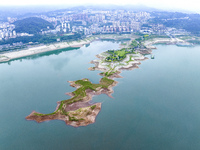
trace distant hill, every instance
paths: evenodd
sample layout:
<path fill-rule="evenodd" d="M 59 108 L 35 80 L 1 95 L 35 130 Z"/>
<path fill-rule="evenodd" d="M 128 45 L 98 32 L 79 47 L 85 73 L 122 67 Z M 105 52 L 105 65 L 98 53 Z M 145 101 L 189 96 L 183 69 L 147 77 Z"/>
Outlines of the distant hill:
<path fill-rule="evenodd" d="M 177 12 L 166 12 L 162 11 L 164 12 L 153 12 L 150 14 L 154 17 L 153 18 L 150 22 L 157 24 L 163 24 L 167 27 L 174 27 L 178 29 L 184 29 L 189 32 L 196 35 L 200 35 L 200 14 L 189 14 Z M 185 18 L 187 19 L 182 19 Z M 187 18 L 188 16 L 188 20 Z"/>
<path fill-rule="evenodd" d="M 41 30 L 47 30 L 47 27 L 49 27 L 49 29 L 53 29 L 54 27 L 51 23 L 43 19 L 35 17 L 28 17 L 30 18 L 26 18 L 22 20 L 17 20 L 19 21 L 14 22 L 16 32 L 20 33 L 24 33 L 35 34 L 39 32 L 41 32 Z"/>

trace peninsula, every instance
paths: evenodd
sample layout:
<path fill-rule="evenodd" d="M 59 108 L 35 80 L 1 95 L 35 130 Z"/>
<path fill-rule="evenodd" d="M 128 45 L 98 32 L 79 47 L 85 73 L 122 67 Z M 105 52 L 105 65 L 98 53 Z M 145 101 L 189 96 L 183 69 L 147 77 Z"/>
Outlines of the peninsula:
<path fill-rule="evenodd" d="M 103 71 L 99 75 L 103 76 L 98 84 L 91 83 L 88 79 L 83 79 L 75 81 L 69 81 L 70 85 L 71 86 L 76 88 L 75 92 L 67 93 L 71 97 L 70 99 L 57 102 L 57 106 L 55 111 L 49 114 L 44 114 L 33 111 L 33 112 L 25 118 L 28 120 L 34 120 L 39 123 L 44 121 L 51 120 L 61 120 L 65 121 L 67 125 L 70 125 L 75 127 L 84 126 L 88 125 L 95 122 L 96 117 L 101 109 L 101 103 L 93 103 L 91 102 L 93 94 L 94 95 L 106 94 L 112 98 L 111 94 L 113 93 L 112 87 L 116 86 L 117 82 L 112 79 L 117 78 L 121 78 L 120 74 L 122 70 L 131 70 L 138 67 L 141 63 L 141 61 L 149 59 L 144 55 L 151 54 L 152 50 L 149 48 L 154 48 L 151 44 L 155 43 L 164 42 L 173 43 L 174 41 L 169 38 L 165 39 L 160 39 L 148 41 L 137 39 L 132 40 L 125 43 L 121 44 L 121 49 L 117 50 L 107 50 L 107 51 L 97 55 L 98 59 L 90 62 L 96 66 L 87 68 L 92 71 L 96 70 Z"/>
<path fill-rule="evenodd" d="M 44 114 L 33 111 L 33 112 L 25 118 L 28 120 L 34 120 L 39 123 L 44 121 L 51 120 L 61 120 L 65 121 L 67 125 L 70 125 L 75 127 L 84 126 L 95 122 L 95 119 L 101 109 L 101 103 L 91 103 L 92 97 L 94 95 L 106 94 L 112 98 L 111 94 L 113 93 L 112 87 L 117 86 L 117 82 L 112 79 L 120 77 L 121 70 L 129 70 L 134 68 L 138 68 L 140 61 L 148 59 L 140 53 L 150 54 L 152 50 L 138 48 L 140 43 L 134 40 L 127 48 L 123 48 L 119 50 L 109 50 L 105 52 L 98 55 L 99 60 L 94 60 L 90 62 L 96 65 L 88 70 L 100 70 L 103 72 L 99 74 L 103 76 L 98 84 L 94 84 L 89 81 L 89 79 L 85 79 L 74 81 L 69 81 L 70 86 L 77 88 L 74 92 L 68 93 L 67 94 L 72 97 L 70 99 L 57 102 L 57 106 L 55 111 L 49 114 Z M 138 47 L 137 51 L 135 47 Z"/>

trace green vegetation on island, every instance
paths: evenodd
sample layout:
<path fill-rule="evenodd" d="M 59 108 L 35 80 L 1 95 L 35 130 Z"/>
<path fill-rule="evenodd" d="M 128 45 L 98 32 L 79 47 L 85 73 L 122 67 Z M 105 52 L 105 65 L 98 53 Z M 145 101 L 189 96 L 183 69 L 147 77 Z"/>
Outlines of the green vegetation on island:
<path fill-rule="evenodd" d="M 59 114 L 68 116 L 68 112 L 65 110 L 66 106 L 79 101 L 84 101 L 84 99 L 87 95 L 86 90 L 91 89 L 89 90 L 96 91 L 97 91 L 103 88 L 107 89 L 109 86 L 113 84 L 114 80 L 110 79 L 106 78 L 108 77 L 103 77 L 100 81 L 100 83 L 98 84 L 92 84 L 88 79 L 84 79 L 75 81 L 73 86 L 81 86 L 78 89 L 73 92 L 71 92 L 75 95 L 71 98 L 70 99 L 61 101 L 59 106 L 57 110 L 55 112 L 48 114 L 33 113 L 35 114 L 33 115 L 42 116 L 55 115 L 57 113 L 61 113 Z M 96 106 L 91 107 L 92 111 Z"/>
<path fill-rule="evenodd" d="M 101 103 L 90 104 L 89 102 L 92 98 L 93 95 L 98 95 L 103 93 L 109 95 L 113 92 L 111 88 L 116 85 L 117 82 L 112 79 L 118 77 L 119 77 L 120 69 L 128 69 L 137 68 L 137 65 L 141 63 L 137 60 L 145 60 L 145 57 L 138 52 L 140 52 L 139 48 L 142 46 L 140 39 L 137 39 L 124 44 L 126 47 L 119 50 L 109 50 L 99 55 L 100 60 L 91 61 L 97 64 L 91 70 L 101 70 L 104 71 L 100 74 L 104 76 L 98 84 L 92 83 L 87 79 L 78 80 L 71 82 L 70 80 L 70 86 L 78 88 L 74 91 L 67 94 L 72 97 L 69 99 L 58 102 L 58 106 L 54 112 L 47 114 L 43 114 L 33 111 L 30 115 L 26 117 L 29 120 L 34 120 L 38 122 L 42 122 L 48 120 L 52 120 L 56 119 L 63 120 L 68 124 L 78 127 L 79 126 L 84 126 L 94 122 L 95 117 L 99 112 L 101 108 Z"/>
<path fill-rule="evenodd" d="M 105 61 L 107 62 L 111 62 L 120 61 L 124 59 L 125 57 L 126 59 L 126 54 L 135 54 L 134 48 L 122 48 L 124 49 L 116 50 L 108 50 L 107 53 L 111 55 L 107 57 L 106 57 Z"/>
<path fill-rule="evenodd" d="M 96 106 L 97 105 L 94 105 L 90 107 L 92 108 L 90 109 L 94 110 Z"/>
<path fill-rule="evenodd" d="M 110 69 L 109 71 L 100 73 L 100 75 L 102 75 L 106 77 L 110 77 L 111 76 L 115 73 L 116 73 L 116 71 L 112 71 L 115 69 Z"/>
<path fill-rule="evenodd" d="M 121 60 L 125 59 L 127 54 L 136 54 L 135 49 L 135 48 L 139 48 L 141 46 L 141 42 L 139 40 L 141 39 L 135 39 L 137 40 L 133 40 L 129 46 L 129 48 L 123 48 L 119 50 L 109 50 L 106 52 L 110 55 L 107 57 L 106 57 L 105 61 L 108 62 L 123 61 Z"/>

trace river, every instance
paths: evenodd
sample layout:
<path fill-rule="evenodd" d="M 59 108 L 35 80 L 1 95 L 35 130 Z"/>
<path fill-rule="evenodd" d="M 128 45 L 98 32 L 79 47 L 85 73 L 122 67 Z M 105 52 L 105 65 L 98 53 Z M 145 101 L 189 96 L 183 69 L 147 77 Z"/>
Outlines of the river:
<path fill-rule="evenodd" d="M 200 46 L 190 47 L 178 47 L 174 45 L 156 45 L 157 49 L 152 51 L 156 59 L 149 59 L 142 62 L 138 69 L 121 72 L 122 78 L 115 79 L 120 83 L 114 88 L 113 98 L 103 95 L 94 96 L 93 102 L 102 102 L 102 108 L 96 119 L 96 122 L 85 127 L 81 127 L 75 128 L 71 126 L 67 126 L 64 121 L 56 120 L 40 123 L 25 120 L 25 117 L 30 114 L 33 110 L 43 113 L 50 113 L 54 111 L 57 105 L 55 102 L 70 98 L 64 93 L 76 90 L 66 81 L 73 81 L 84 78 L 87 78 L 94 83 L 98 83 L 101 77 L 98 75 L 99 71 L 89 71 L 88 68 L 94 66 L 88 62 L 96 58 L 95 55 L 110 49 L 118 49 L 120 44 L 106 41 L 95 41 L 87 47 L 83 47 L 79 49 L 66 49 L 27 57 L 0 64 L 0 149 L 5 150 L 60 150 L 153 150 L 200 150 L 200 144 L 200 71 L 199 67 L 200 61 Z"/>

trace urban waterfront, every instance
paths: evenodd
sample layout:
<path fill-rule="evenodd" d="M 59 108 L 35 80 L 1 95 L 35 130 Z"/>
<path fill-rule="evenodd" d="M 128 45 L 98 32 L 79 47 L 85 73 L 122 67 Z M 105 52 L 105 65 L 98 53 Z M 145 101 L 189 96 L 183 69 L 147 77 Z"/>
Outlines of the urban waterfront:
<path fill-rule="evenodd" d="M 178 47 L 174 45 L 155 45 L 158 49 L 152 51 L 156 59 L 149 59 L 142 62 L 138 69 L 122 72 L 123 78 L 116 79 L 119 83 L 114 89 L 113 98 L 103 95 L 94 96 L 93 102 L 103 102 L 101 111 L 97 117 L 95 123 L 85 127 L 75 128 L 67 125 L 62 121 L 57 120 L 45 122 L 39 124 L 33 121 L 26 121 L 25 117 L 33 110 L 43 113 L 49 113 L 55 110 L 56 102 L 70 98 L 64 93 L 74 91 L 75 88 L 70 87 L 68 81 L 73 81 L 84 78 L 87 78 L 94 83 L 98 83 L 101 77 L 98 75 L 99 71 L 89 71 L 88 68 L 94 65 L 88 63 L 93 59 L 97 59 L 95 55 L 110 49 L 115 49 L 119 48 L 119 43 L 97 41 L 90 44 L 90 46 L 72 50 L 69 49 L 58 52 L 56 51 L 15 60 L 8 63 L 0 63 L 0 72 L 0 116 L 1 120 L 0 129 L 0 149 L 7 150 L 14 149 L 18 150 L 33 149 L 56 149 L 60 150 L 67 149 L 100 149 L 121 149 L 142 149 L 148 150 L 167 149 L 195 150 L 200 148 L 199 139 L 200 141 L 200 111 L 199 107 L 200 103 L 199 97 L 200 81 L 199 58 L 200 50 L 200 46 L 190 47 Z"/>

